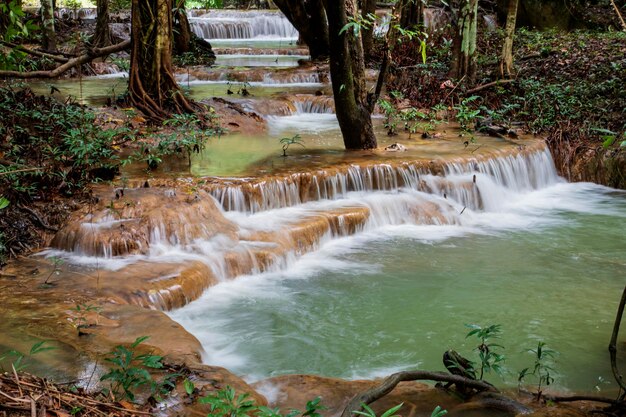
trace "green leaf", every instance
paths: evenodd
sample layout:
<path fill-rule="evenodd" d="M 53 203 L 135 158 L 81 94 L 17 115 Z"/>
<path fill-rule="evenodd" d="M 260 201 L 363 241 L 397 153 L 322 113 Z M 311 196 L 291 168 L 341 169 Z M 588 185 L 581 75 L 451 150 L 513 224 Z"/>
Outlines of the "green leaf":
<path fill-rule="evenodd" d="M 42 341 L 37 343 L 36 343 L 31 347 L 30 354 L 31 355 L 45 351 L 57 349 L 55 347 L 49 346 L 43 346 L 46 342 L 47 341 Z"/>
<path fill-rule="evenodd" d="M 603 142 L 603 146 L 605 149 L 610 147 L 615 142 L 616 138 L 615 136 L 602 136 Z"/>
<path fill-rule="evenodd" d="M 9 200 L 2 196 L 0 196 L 0 210 L 1 210 L 9 206 L 10 202 Z"/>
<path fill-rule="evenodd" d="M 188 379 L 185 379 L 183 383 L 184 388 L 187 394 L 190 395 L 194 392 L 195 388 L 194 383 Z"/>
<path fill-rule="evenodd" d="M 403 403 L 401 403 L 396 406 L 391 408 L 385 412 L 383 413 L 381 417 L 395 417 L 394 415 L 403 405 Z"/>
<path fill-rule="evenodd" d="M 448 413 L 447 410 L 442 409 L 442 407 L 438 406 L 437 405 L 431 414 L 431 417 L 441 417 L 447 414 Z"/>

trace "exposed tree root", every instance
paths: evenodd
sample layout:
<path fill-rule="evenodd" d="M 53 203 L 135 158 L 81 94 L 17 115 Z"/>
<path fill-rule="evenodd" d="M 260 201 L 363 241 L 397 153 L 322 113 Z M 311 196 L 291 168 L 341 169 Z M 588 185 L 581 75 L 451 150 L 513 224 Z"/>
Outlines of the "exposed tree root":
<path fill-rule="evenodd" d="M 485 391 L 497 393 L 496 387 L 486 382 L 456 375 L 452 375 L 444 372 L 416 371 L 403 371 L 391 375 L 382 381 L 380 385 L 365 391 L 355 396 L 348 404 L 342 413 L 341 417 L 352 417 L 353 411 L 363 411 L 362 403 L 368 405 L 390 393 L 400 382 L 407 381 L 427 380 L 454 384 L 472 388 L 478 391 Z M 519 406 L 524 407 L 520 403 Z M 513 403 L 516 402 L 509 400 Z"/>

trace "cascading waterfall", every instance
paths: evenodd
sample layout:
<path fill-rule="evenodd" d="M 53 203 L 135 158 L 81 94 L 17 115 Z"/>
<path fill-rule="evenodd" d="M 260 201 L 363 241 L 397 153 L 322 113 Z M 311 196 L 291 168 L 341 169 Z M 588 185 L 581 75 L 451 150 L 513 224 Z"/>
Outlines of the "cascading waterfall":
<path fill-rule="evenodd" d="M 206 39 L 242 39 L 265 38 L 295 39 L 298 35 L 297 31 L 285 17 L 285 16 L 278 12 L 252 11 L 213 11 L 198 17 L 193 17 L 189 18 L 191 27 L 195 34 Z"/>
<path fill-rule="evenodd" d="M 199 262 L 207 266 L 201 272 L 170 274 L 161 283 L 158 292 L 135 290 L 131 302 L 162 309 L 179 307 L 199 296 L 203 289 L 218 282 L 244 275 L 286 269 L 303 254 L 316 250 L 336 238 L 392 225 L 413 224 L 454 225 L 464 223 L 463 212 L 495 211 L 513 195 L 528 192 L 560 182 L 547 148 L 543 144 L 515 150 L 510 154 L 492 158 L 480 157 L 447 162 L 423 161 L 358 165 L 354 164 L 341 168 L 297 173 L 275 178 L 217 180 L 200 186 L 194 198 L 174 192 L 128 190 L 120 208 L 106 208 L 78 219 L 57 234 L 47 254 L 65 258 L 71 263 L 121 271 L 138 264 L 170 262 L 178 263 Z M 189 275 L 193 278 L 193 284 L 185 281 Z"/>

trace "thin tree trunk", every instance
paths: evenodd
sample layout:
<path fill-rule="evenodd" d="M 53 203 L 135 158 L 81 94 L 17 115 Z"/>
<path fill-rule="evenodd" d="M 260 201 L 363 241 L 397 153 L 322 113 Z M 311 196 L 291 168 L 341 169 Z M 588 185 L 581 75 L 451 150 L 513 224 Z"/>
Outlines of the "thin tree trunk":
<path fill-rule="evenodd" d="M 41 3 L 42 27 L 43 41 L 42 47 L 46 50 L 52 52 L 56 51 L 57 47 L 56 34 L 55 32 L 54 7 L 52 0 L 42 0 Z"/>
<path fill-rule="evenodd" d="M 513 46 L 515 30 L 519 0 L 509 0 L 506 24 L 505 29 L 505 38 L 502 51 L 500 69 L 502 78 L 509 78 L 514 74 L 513 59 Z"/>
<path fill-rule="evenodd" d="M 132 0 L 131 29 L 131 36 L 132 42 L 129 81 L 129 98 L 131 103 L 149 117 L 155 120 L 162 120 L 168 117 L 170 113 L 194 112 L 195 110 L 186 99 L 176 83 L 172 68 L 172 11 L 171 0 Z"/>
<path fill-rule="evenodd" d="M 473 83 L 476 75 L 476 59 L 477 29 L 477 20 L 478 0 L 462 0 L 461 10 L 456 27 L 455 37 L 453 43 L 453 54 L 451 63 L 450 74 L 451 77 L 459 79 L 465 76 Z"/>
<path fill-rule="evenodd" d="M 312 60 L 318 60 L 328 57 L 329 49 L 329 35 L 327 18 L 321 0 L 274 0 L 276 5 L 299 32 L 300 40 L 304 42 L 309 48 L 310 55 Z"/>
<path fill-rule="evenodd" d="M 192 33 L 184 4 L 184 0 L 176 0 L 176 6 L 173 14 L 174 20 L 173 19 L 174 31 L 174 49 L 177 54 L 185 53 L 191 51 Z"/>
<path fill-rule="evenodd" d="M 355 17 L 357 12 L 356 0 L 323 0 L 329 24 L 330 56 L 330 70 L 337 118 L 341 129 L 346 149 L 371 149 L 377 147 L 376 137 L 374 135 L 368 101 L 365 77 L 365 70 L 361 38 L 359 33 L 355 34 L 353 30 L 349 29 L 340 33 L 348 22 L 348 17 Z"/>
<path fill-rule="evenodd" d="M 423 22 L 423 4 L 422 0 L 401 0 L 400 13 L 400 26 L 405 29 L 414 29 L 420 26 Z"/>
<path fill-rule="evenodd" d="M 94 36 L 91 41 L 91 44 L 96 47 L 104 47 L 108 46 L 112 44 L 112 40 L 111 35 L 109 24 L 109 4 L 108 0 L 97 0 L 97 13 L 96 26 Z"/>
<path fill-rule="evenodd" d="M 368 28 L 363 28 L 362 32 L 362 36 L 364 57 L 367 62 L 370 59 L 373 47 L 374 33 L 374 27 L 372 26 Z M 376 0 L 363 0 L 362 15 L 366 17 L 371 15 L 375 15 L 376 11 Z"/>

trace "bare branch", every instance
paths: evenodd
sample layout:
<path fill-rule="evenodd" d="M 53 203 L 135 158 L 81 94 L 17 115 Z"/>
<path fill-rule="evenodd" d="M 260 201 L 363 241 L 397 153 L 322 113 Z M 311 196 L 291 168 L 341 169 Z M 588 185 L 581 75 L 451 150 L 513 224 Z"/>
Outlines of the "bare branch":
<path fill-rule="evenodd" d="M 626 386 L 617 366 L 617 340 L 621 323 L 621 322 L 626 304 L 626 288 L 625 286 L 618 308 L 615 321 L 611 339 L 608 347 L 610 354 L 611 366 L 614 377 L 616 381 L 622 390 L 626 391 Z"/>
<path fill-rule="evenodd" d="M 69 60 L 64 64 L 50 71 L 34 71 L 30 72 L 8 71 L 0 71 L 0 78 L 17 78 L 21 79 L 44 78 L 55 78 L 67 71 L 75 67 L 89 62 L 96 58 L 112 54 L 127 49 L 130 45 L 130 40 L 125 41 L 105 48 L 95 48 L 90 50 L 85 54 Z"/>

